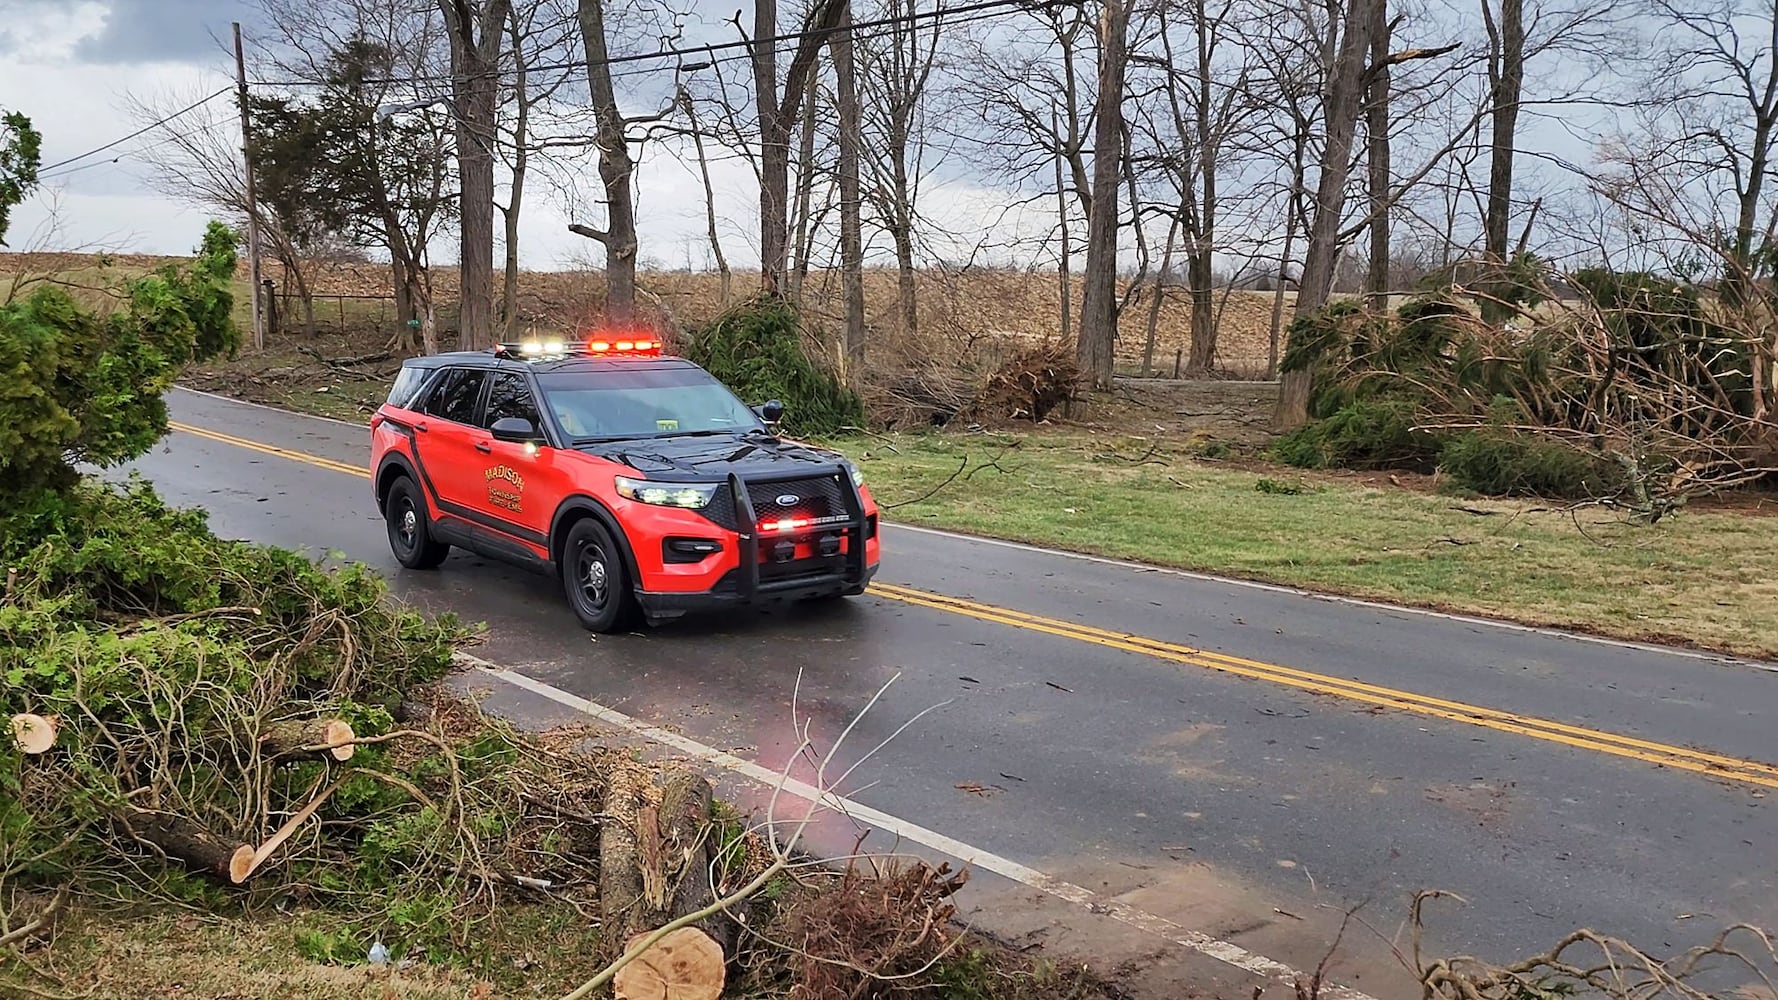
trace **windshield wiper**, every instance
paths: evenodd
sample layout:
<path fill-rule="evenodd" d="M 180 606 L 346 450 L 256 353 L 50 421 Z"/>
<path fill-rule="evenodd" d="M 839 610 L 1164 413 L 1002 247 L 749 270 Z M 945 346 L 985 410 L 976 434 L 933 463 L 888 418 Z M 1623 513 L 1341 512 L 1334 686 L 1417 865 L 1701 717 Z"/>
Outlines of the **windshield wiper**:
<path fill-rule="evenodd" d="M 596 436 L 578 437 L 571 440 L 570 445 L 575 448 L 583 445 L 613 443 L 629 441 L 644 440 L 652 436 L 634 435 L 609 435 L 607 436 Z"/>

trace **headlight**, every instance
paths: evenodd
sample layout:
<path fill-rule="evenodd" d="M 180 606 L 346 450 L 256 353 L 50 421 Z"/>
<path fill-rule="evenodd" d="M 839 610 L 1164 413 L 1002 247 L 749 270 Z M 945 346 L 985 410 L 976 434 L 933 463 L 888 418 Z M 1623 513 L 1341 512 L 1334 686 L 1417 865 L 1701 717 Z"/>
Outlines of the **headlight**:
<path fill-rule="evenodd" d="M 864 476 L 862 470 L 854 463 L 849 460 L 843 462 L 849 473 L 855 487 L 863 487 L 864 483 Z"/>
<path fill-rule="evenodd" d="M 694 509 L 699 509 L 708 505 L 719 487 L 717 483 L 683 483 L 633 479 L 620 476 L 614 478 L 616 489 L 619 495 L 627 499 L 646 504 Z"/>

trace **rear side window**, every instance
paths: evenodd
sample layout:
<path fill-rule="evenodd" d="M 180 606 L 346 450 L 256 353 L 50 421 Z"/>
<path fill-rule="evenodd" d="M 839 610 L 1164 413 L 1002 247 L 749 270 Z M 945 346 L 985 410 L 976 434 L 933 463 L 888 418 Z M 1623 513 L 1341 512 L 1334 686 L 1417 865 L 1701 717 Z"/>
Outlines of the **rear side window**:
<path fill-rule="evenodd" d="M 538 413 L 528 381 L 524 376 L 513 372 L 500 372 L 495 375 L 490 391 L 483 423 L 489 427 L 502 418 L 515 417 L 527 419 L 535 425 L 540 423 Z"/>
<path fill-rule="evenodd" d="M 390 390 L 387 400 L 388 405 L 401 409 L 412 409 L 416 401 L 416 397 L 424 386 L 432 370 L 413 366 L 404 366 L 399 372 Z"/>
<path fill-rule="evenodd" d="M 475 424 L 475 411 L 486 376 L 485 371 L 472 369 L 448 369 L 433 385 L 425 400 L 424 412 L 433 416 L 468 425 Z"/>

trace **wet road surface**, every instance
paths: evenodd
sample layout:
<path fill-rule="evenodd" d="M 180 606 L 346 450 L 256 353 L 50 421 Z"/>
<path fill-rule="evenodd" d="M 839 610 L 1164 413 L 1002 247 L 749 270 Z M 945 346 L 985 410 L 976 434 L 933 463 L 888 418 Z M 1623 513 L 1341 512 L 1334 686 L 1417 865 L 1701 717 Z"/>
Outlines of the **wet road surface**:
<path fill-rule="evenodd" d="M 1445 888 L 1468 900 L 1431 910 L 1430 946 L 1502 960 L 1545 948 L 1569 929 L 1589 925 L 1661 951 L 1691 945 L 1736 920 L 1778 925 L 1778 765 L 1778 673 L 1765 666 L 1497 626 L 1091 560 L 888 525 L 879 587 L 844 605 L 688 621 L 635 636 L 594 637 L 578 629 L 553 580 L 456 553 L 436 572 L 402 571 L 391 558 L 366 478 L 367 430 L 180 391 L 168 399 L 178 430 L 135 466 L 172 502 L 206 507 L 219 534 L 349 556 L 388 573 L 400 597 L 491 626 L 479 656 L 549 686 L 777 771 L 795 749 L 791 699 L 823 750 L 883 683 L 900 676 L 840 751 L 849 763 L 921 711 L 932 710 L 861 769 L 843 793 L 888 815 L 1301 970 L 1316 965 L 1347 909 L 1363 904 L 1334 974 L 1377 997 L 1411 992 L 1388 952 L 1416 888 Z M 1125 922 L 1094 928 L 1023 885 L 990 879 L 973 889 L 983 925 L 1053 947 L 1170 961 L 1165 945 Z M 542 718 L 567 709 L 509 685 L 492 703 Z M 851 830 L 827 830 L 833 848 L 850 849 Z M 892 846 L 877 833 L 865 849 Z"/>

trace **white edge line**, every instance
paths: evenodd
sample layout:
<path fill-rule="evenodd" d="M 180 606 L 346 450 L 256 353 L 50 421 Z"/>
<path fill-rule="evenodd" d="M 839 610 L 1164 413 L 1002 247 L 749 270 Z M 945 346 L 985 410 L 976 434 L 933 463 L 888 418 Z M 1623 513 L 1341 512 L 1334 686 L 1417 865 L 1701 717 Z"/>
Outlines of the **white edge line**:
<path fill-rule="evenodd" d="M 884 518 L 884 524 L 892 528 L 1135 571 L 1164 574 L 1182 578 L 1338 604 L 1449 621 L 1462 624 L 1577 641 L 1612 647 L 1737 666 L 1778 674 L 1778 664 L 1709 651 L 1605 637 L 1582 632 L 1423 608 L 1171 567 L 1100 556 L 1003 539 L 911 524 Z M 365 424 L 305 413 L 176 384 L 175 389 L 215 400 L 363 430 Z"/>
<path fill-rule="evenodd" d="M 889 528 L 1141 572 L 1161 574 L 1282 595 L 1486 627 L 1652 653 L 1675 656 L 1778 673 L 1778 664 L 1703 650 L 1613 638 L 1546 626 L 1539 626 L 1310 590 L 1290 586 L 1070 551 L 1004 539 L 952 531 L 885 519 L 882 523 Z"/>
<path fill-rule="evenodd" d="M 1294 987 L 1303 974 L 1285 964 L 1183 926 L 1167 918 L 1101 896 L 1088 889 L 841 796 L 681 735 L 466 653 L 458 651 L 453 658 L 483 674 L 572 709 L 601 722 L 628 731 L 768 788 L 776 787 L 807 802 L 824 801 L 836 811 L 979 868 L 1168 941 L 1249 974 Z M 1375 1000 L 1360 991 L 1340 986 L 1326 986 L 1323 995 L 1340 1000 Z"/>
<path fill-rule="evenodd" d="M 368 424 L 313 414 L 303 413 L 286 408 L 237 398 L 176 383 L 172 388 L 184 392 L 220 401 L 274 412 L 290 416 L 331 423 L 360 430 L 368 430 Z"/>

